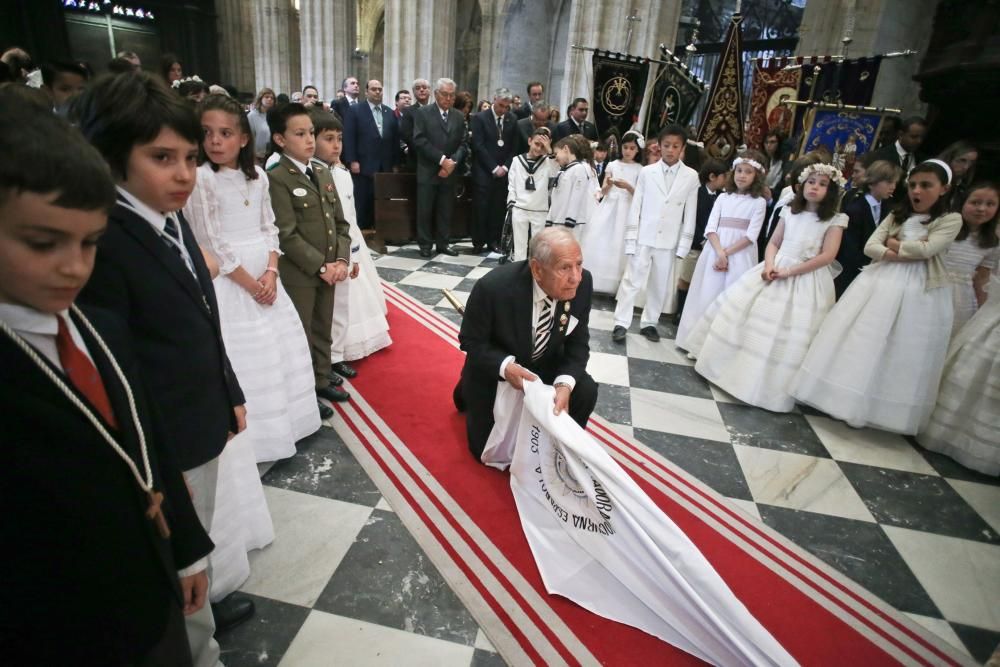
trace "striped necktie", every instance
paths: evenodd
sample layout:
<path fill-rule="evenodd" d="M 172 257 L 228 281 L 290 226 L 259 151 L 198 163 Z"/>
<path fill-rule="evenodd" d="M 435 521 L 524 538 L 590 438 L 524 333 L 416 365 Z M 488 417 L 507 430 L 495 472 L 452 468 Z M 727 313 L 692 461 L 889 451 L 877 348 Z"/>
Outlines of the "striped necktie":
<path fill-rule="evenodd" d="M 551 299 L 546 299 L 543 303 L 537 324 L 534 333 L 534 344 L 532 356 L 532 361 L 537 361 L 544 353 L 551 335 L 553 308 Z"/>

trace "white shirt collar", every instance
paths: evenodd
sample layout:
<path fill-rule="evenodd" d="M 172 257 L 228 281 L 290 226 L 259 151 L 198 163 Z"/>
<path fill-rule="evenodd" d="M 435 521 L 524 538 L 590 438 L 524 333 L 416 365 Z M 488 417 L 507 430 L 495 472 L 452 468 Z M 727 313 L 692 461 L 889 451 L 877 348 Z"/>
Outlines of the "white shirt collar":
<path fill-rule="evenodd" d="M 58 325 L 57 314 L 44 313 L 30 307 L 12 303 L 0 303 L 0 319 L 18 333 L 23 333 L 56 336 L 58 332 Z M 65 319 L 69 319 L 68 309 L 57 313 Z"/>
<path fill-rule="evenodd" d="M 366 101 L 374 114 L 376 112 L 381 110 L 381 104 L 377 104 L 373 103 L 369 100 L 368 101 L 366 97 Z"/>
<path fill-rule="evenodd" d="M 306 174 L 307 164 L 302 163 L 288 155 L 284 153 L 284 157 L 290 161 L 304 176 Z"/>
<path fill-rule="evenodd" d="M 443 115 L 449 113 L 450 109 L 447 111 L 443 110 L 436 102 L 435 105 L 437 107 L 439 115 Z"/>
<path fill-rule="evenodd" d="M 660 162 L 663 167 L 664 174 L 676 173 L 679 168 L 681 161 L 679 160 L 671 166 L 661 160 Z"/>
<path fill-rule="evenodd" d="M 874 209 L 876 207 L 881 207 L 881 202 L 875 198 L 869 193 L 865 193 L 865 198 L 870 208 Z"/>
<path fill-rule="evenodd" d="M 537 303 L 541 301 L 546 300 L 550 301 L 554 304 L 555 300 L 550 298 L 544 291 L 538 283 L 532 277 L 533 303 Z"/>
<path fill-rule="evenodd" d="M 909 152 L 904 149 L 901 145 L 899 141 L 897 140 L 894 145 L 895 148 L 898 155 L 901 157 L 905 154 L 909 157 Z"/>
<path fill-rule="evenodd" d="M 120 186 L 116 186 L 118 192 L 126 201 L 125 205 L 145 220 L 157 230 L 162 233 L 165 228 L 165 218 L 167 213 L 157 211 L 146 204 L 124 189 Z"/>

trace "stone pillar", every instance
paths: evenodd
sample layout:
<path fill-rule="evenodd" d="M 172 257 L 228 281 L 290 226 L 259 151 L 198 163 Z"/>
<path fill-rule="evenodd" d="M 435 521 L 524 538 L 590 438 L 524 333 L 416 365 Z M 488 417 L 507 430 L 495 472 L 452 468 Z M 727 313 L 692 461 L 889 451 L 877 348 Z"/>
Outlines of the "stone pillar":
<path fill-rule="evenodd" d="M 290 0 L 253 0 L 253 43 L 256 90 L 266 86 L 274 89 L 276 93 L 290 93 L 301 88 L 297 64 L 299 60 L 298 43 L 297 16 Z"/>
<path fill-rule="evenodd" d="M 384 88 L 391 91 L 409 87 L 415 78 L 426 78 L 433 84 L 436 79 L 442 77 L 453 78 L 455 27 L 455 0 L 385 0 L 384 73 Z"/>
<path fill-rule="evenodd" d="M 481 0 L 481 38 L 479 60 L 479 80 L 477 98 L 492 100 L 493 92 L 499 87 L 508 87 L 514 93 L 525 99 L 524 82 L 506 81 L 501 80 L 502 49 L 512 45 L 504 45 L 503 36 L 507 13 L 505 0 Z"/>
<path fill-rule="evenodd" d="M 625 3 L 615 0 L 573 0 L 570 17 L 569 37 L 565 59 L 565 72 L 558 100 L 552 100 L 560 105 L 561 114 L 565 118 L 565 109 L 575 97 L 584 97 L 592 101 L 593 83 L 592 52 L 572 49 L 572 45 L 588 46 L 613 51 L 624 51 L 629 22 L 625 18 L 634 12 L 642 21 L 632 23 L 633 29 L 631 44 L 628 50 L 631 55 L 659 58 L 658 43 L 671 45 L 675 42 L 681 7 L 681 1 L 640 0 L 630 3 Z"/>
<path fill-rule="evenodd" d="M 241 92 L 256 94 L 255 82 L 254 43 L 251 37 L 253 33 L 253 7 L 242 0 L 216 0 L 218 38 L 217 42 L 219 49 L 221 77 L 222 82 L 233 85 Z"/>
<path fill-rule="evenodd" d="M 853 58 L 910 49 L 922 52 L 916 55 L 882 61 L 871 105 L 901 109 L 904 116 L 926 113 L 926 105 L 919 100 L 919 86 L 913 80 L 930 39 L 937 0 L 833 0 L 829 2 L 807 2 L 800 28 L 796 55 L 807 56 L 838 55 L 842 53 L 842 40 L 849 7 L 854 6 L 854 23 L 853 38 L 846 56 Z"/>
<path fill-rule="evenodd" d="M 357 44 L 356 33 L 356 11 L 355 0 L 300 0 L 300 20 L 302 85 L 312 84 L 316 86 L 324 100 L 329 101 L 334 98 L 342 80 L 349 75 L 356 75 L 360 79 L 363 75 L 353 71 L 355 64 L 352 59 L 353 51 Z"/>

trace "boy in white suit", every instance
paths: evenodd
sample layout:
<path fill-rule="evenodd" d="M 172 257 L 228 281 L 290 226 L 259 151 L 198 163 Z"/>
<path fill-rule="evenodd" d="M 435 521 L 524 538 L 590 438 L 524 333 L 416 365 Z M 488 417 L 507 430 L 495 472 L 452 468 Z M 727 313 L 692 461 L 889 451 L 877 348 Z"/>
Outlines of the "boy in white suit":
<path fill-rule="evenodd" d="M 627 329 L 632 320 L 634 304 L 640 289 L 646 288 L 646 301 L 640 322 L 640 334 L 652 341 L 659 341 L 659 334 L 656 325 L 671 288 L 672 271 L 675 257 L 683 259 L 691 249 L 695 229 L 699 181 L 698 172 L 680 162 L 687 139 L 686 129 L 678 125 L 669 125 L 659 132 L 658 141 L 661 151 L 661 160 L 642 169 L 636 186 L 625 228 L 625 254 L 630 258 L 618 292 L 612 337 L 615 342 L 624 342 Z"/>

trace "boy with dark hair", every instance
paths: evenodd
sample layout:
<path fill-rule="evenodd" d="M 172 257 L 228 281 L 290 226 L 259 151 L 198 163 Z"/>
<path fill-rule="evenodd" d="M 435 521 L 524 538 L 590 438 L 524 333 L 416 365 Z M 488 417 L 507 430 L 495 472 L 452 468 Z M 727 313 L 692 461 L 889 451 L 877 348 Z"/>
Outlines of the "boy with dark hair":
<path fill-rule="evenodd" d="M 692 247 L 696 221 L 699 182 L 698 173 L 681 162 L 687 139 L 687 132 L 681 125 L 672 124 L 662 129 L 657 137 L 662 159 L 641 169 L 626 222 L 625 247 L 628 262 L 618 293 L 612 335 L 613 342 L 623 343 L 632 320 L 634 304 L 640 290 L 646 290 L 646 303 L 640 321 L 640 333 L 653 343 L 659 340 L 657 324 L 669 294 L 675 258 L 683 260 Z"/>
<path fill-rule="evenodd" d="M 103 156 L 117 184 L 117 201 L 109 215 L 107 233 L 101 238 L 93 275 L 80 297 L 82 302 L 111 309 L 129 324 L 143 375 L 164 418 L 167 439 L 191 489 L 196 511 L 207 533 L 212 528 L 219 457 L 228 439 L 245 428 L 244 396 L 232 370 L 222 342 L 217 303 L 209 269 L 181 210 L 194 187 L 197 155 L 202 129 L 188 104 L 158 79 L 146 73 L 129 73 L 101 78 L 80 96 L 73 108 L 81 131 Z M 220 649 L 213 638 L 217 620 L 220 631 L 249 618 L 253 610 L 252 601 L 236 598 L 215 606 L 216 620 L 210 607 L 186 620 L 195 665 L 216 665 Z"/>
<path fill-rule="evenodd" d="M 115 199 L 114 185 L 102 157 L 60 118 L 31 109 L 7 106 L 0 109 L 0 147 L 7 159 L 0 165 L 0 401 L 7 407 L 0 416 L 4 456 L 11 472 L 0 493 L 2 552 L 0 556 L 0 651 L 10 664 L 191 665 L 191 655 L 184 629 L 184 616 L 203 607 L 208 584 L 203 562 L 213 545 L 198 519 L 167 440 L 169 436 L 137 375 L 137 363 L 124 322 L 105 310 L 73 305 L 94 265 L 96 249 Z"/>
<path fill-rule="evenodd" d="M 270 193 L 282 254 L 278 262 L 282 282 L 298 313 L 310 345 L 317 397 L 331 401 L 346 401 L 350 395 L 331 384 L 331 333 L 336 283 L 349 278 L 351 244 L 348 225 L 329 169 L 311 161 L 315 153 L 314 124 L 304 105 L 291 103 L 269 110 L 267 119 L 274 145 L 281 154 L 280 160 L 269 169 Z"/>
<path fill-rule="evenodd" d="M 719 192 L 723 191 L 728 175 L 728 169 L 724 163 L 714 158 L 709 158 L 702 165 L 699 171 L 699 179 L 701 186 L 698 190 L 697 209 L 693 240 L 691 250 L 684 258 L 681 264 L 677 288 L 677 309 L 674 315 L 674 322 L 679 323 L 695 268 L 705 242 L 704 237 L 708 219 Z"/>
<path fill-rule="evenodd" d="M 52 108 L 61 115 L 65 114 L 68 101 L 74 96 L 80 93 L 85 87 L 89 78 L 89 73 L 86 68 L 79 64 L 71 62 L 52 62 L 42 66 L 42 73 L 43 89 L 48 93 L 52 100 Z"/>

